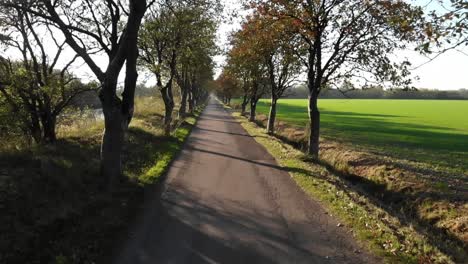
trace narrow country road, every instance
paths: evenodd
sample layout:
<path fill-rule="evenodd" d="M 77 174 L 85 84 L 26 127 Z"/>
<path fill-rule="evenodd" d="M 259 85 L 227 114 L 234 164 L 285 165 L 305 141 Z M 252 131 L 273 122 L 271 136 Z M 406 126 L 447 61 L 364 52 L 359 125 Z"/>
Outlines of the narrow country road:
<path fill-rule="evenodd" d="M 155 198 L 154 205 L 150 206 L 138 227 L 115 259 L 114 263 L 308 263 L 376 263 L 375 259 L 362 251 L 349 233 L 349 229 L 342 227 L 316 202 L 307 197 L 295 184 L 287 172 L 278 167 L 273 157 L 246 132 L 223 108 L 219 103 L 212 99 L 191 134 L 184 149 L 169 170 L 164 188 L 160 197 Z"/>

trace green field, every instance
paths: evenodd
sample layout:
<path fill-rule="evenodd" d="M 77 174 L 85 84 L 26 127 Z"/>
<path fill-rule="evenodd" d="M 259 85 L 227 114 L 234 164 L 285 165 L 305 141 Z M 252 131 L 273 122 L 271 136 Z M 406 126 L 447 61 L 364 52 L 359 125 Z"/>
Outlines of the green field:
<path fill-rule="evenodd" d="M 399 158 L 430 163 L 431 165 L 447 167 L 462 172 L 468 171 L 468 101 L 418 100 L 366 100 L 324 99 L 319 101 L 322 124 L 321 128 L 323 137 L 365 148 L 370 151 L 375 151 Z M 307 100 L 297 99 L 279 99 L 278 119 L 285 122 L 301 126 L 306 126 L 308 118 L 307 113 Z M 258 111 L 266 115 L 269 110 L 269 100 L 262 100 L 258 106 Z"/>

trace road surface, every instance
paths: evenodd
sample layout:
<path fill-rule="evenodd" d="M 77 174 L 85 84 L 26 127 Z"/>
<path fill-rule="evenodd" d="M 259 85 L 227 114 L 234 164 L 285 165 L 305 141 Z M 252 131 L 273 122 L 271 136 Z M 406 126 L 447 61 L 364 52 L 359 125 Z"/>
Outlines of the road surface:
<path fill-rule="evenodd" d="M 287 173 L 278 166 L 274 158 L 241 127 L 218 102 L 211 100 L 189 138 L 184 149 L 170 168 L 161 194 L 151 203 L 131 237 L 115 259 L 114 263 L 124 264 L 163 263 L 376 263 L 375 259 L 359 248 L 346 227 L 338 227 L 338 222 L 325 212 L 321 206 L 301 191 Z"/>

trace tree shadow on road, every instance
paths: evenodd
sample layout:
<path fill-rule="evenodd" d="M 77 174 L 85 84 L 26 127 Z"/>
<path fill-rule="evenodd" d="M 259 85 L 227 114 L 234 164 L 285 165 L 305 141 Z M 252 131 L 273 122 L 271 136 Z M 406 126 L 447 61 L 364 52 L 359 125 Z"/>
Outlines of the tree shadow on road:
<path fill-rule="evenodd" d="M 191 150 L 219 156 L 229 159 L 233 159 L 259 166 L 264 166 L 273 169 L 283 171 L 290 173 L 298 173 L 306 175 L 310 177 L 316 177 L 329 182 L 345 193 L 349 193 L 355 191 L 369 198 L 373 202 L 375 206 L 384 208 L 386 212 L 395 217 L 406 227 L 414 227 L 421 233 L 428 237 L 431 243 L 435 243 L 439 249 L 449 255 L 454 256 L 458 259 L 463 259 L 466 254 L 457 250 L 466 246 L 460 239 L 441 228 L 436 227 L 429 221 L 421 217 L 418 212 L 409 201 L 413 201 L 428 198 L 434 201 L 460 201 L 460 195 L 441 195 L 440 193 L 429 190 L 422 193 L 413 193 L 409 192 L 388 190 L 385 184 L 380 184 L 362 177 L 348 173 L 344 173 L 336 169 L 331 165 L 321 160 L 317 165 L 325 167 L 332 174 L 338 176 L 340 180 L 333 179 L 326 176 L 317 175 L 308 170 L 297 167 L 284 167 L 278 165 L 273 157 L 267 157 L 263 160 L 254 160 L 209 150 L 187 146 Z"/>
<path fill-rule="evenodd" d="M 291 263 L 356 263 L 356 259 L 347 255 L 354 250 L 346 245 L 339 234 L 330 237 L 324 236 L 324 240 L 314 247 L 316 251 L 300 247 L 288 234 L 282 233 L 284 226 L 283 220 L 276 212 L 259 210 L 246 202 L 226 199 L 219 199 L 213 196 L 207 197 L 203 194 L 193 192 L 176 180 L 162 194 L 154 197 L 139 226 L 134 233 L 133 237 L 116 260 L 117 264 L 134 263 L 138 264 L 155 263 Z M 318 229 L 328 230 L 327 226 L 322 227 L 313 226 Z M 308 223 L 293 223 L 302 226 Z"/>

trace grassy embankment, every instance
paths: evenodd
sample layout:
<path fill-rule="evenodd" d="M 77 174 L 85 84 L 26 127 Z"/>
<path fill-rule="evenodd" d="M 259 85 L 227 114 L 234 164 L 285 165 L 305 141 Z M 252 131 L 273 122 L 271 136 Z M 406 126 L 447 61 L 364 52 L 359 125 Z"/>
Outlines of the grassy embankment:
<path fill-rule="evenodd" d="M 438 254 L 436 248 L 451 256 L 458 262 L 462 262 L 467 257 L 468 221 L 466 158 L 468 145 L 463 143 L 468 136 L 467 124 L 463 122 L 462 108 L 468 108 L 468 102 L 447 101 L 354 100 L 321 100 L 320 104 L 322 112 L 321 164 L 302 163 L 302 156 L 294 154 L 286 159 L 286 163 L 298 163 L 308 167 L 308 178 L 303 175 L 297 177 L 299 185 L 325 200 L 334 200 L 332 193 L 320 193 L 310 182 L 318 181 L 313 176 L 333 175 L 334 179 L 325 179 L 344 193 L 360 193 L 356 197 L 368 201 L 362 209 L 372 212 L 370 204 L 382 208 L 384 213 L 393 220 L 386 224 L 396 230 L 408 229 L 407 234 L 394 231 L 395 239 L 391 247 L 382 239 L 386 237 L 385 233 L 372 235 L 371 242 L 385 252 L 391 252 L 414 261 L 443 260 Z M 306 100 L 284 100 L 280 102 L 278 115 L 279 119 L 277 137 L 300 149 L 305 145 L 305 125 L 307 121 Z M 365 233 L 375 227 L 363 228 L 359 213 L 353 214 L 344 206 L 332 203 L 332 207 L 355 227 Z M 259 106 L 259 113 L 268 113 L 268 101 L 262 101 Z M 405 239 L 411 241 L 415 233 L 422 234 L 423 238 L 418 238 L 416 244 L 404 244 Z M 266 115 L 260 115 L 258 124 L 265 126 Z M 282 160 L 286 150 L 282 149 L 283 155 L 275 155 Z M 271 145 L 264 142 L 271 151 Z"/>
<path fill-rule="evenodd" d="M 69 122 L 63 122 L 58 131 L 59 139 L 57 143 L 47 146 L 22 147 L 21 140 L 9 139 L 10 144 L 4 144 L 0 149 L 0 203 L 2 211 L 0 222 L 0 263 L 97 263 L 104 258 L 108 257 L 119 238 L 126 233 L 128 226 L 143 205 L 144 197 L 144 190 L 157 183 L 169 164 L 180 149 L 196 120 L 195 116 L 189 117 L 179 125 L 171 137 L 163 137 L 162 122 L 163 105 L 161 101 L 151 98 L 137 99 L 135 116 L 128 133 L 124 150 L 124 179 L 111 194 L 100 190 L 99 163 L 99 149 L 103 126 L 102 121 L 74 116 Z"/>

